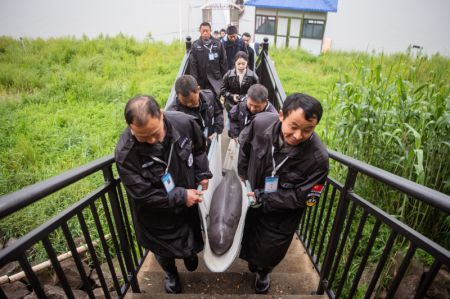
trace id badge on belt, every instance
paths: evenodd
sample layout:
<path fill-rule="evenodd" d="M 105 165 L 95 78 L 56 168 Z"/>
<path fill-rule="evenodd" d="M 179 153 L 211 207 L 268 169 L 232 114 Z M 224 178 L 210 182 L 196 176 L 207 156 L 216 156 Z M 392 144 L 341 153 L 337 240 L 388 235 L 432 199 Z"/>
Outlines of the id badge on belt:
<path fill-rule="evenodd" d="M 170 173 L 168 171 L 161 179 L 164 186 L 167 192 L 168 193 L 169 193 L 175 188 L 175 184 Z"/>
<path fill-rule="evenodd" d="M 277 192 L 278 186 L 278 182 L 279 178 L 280 177 L 276 176 L 265 177 L 265 183 L 264 192 L 266 193 L 270 193 Z"/>

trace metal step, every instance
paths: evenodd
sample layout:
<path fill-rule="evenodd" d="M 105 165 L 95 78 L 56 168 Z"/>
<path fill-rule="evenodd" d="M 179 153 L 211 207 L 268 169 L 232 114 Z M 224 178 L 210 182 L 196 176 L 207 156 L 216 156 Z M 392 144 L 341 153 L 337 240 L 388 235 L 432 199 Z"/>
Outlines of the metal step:
<path fill-rule="evenodd" d="M 226 272 L 220 273 L 214 273 L 209 271 L 204 263 L 201 252 L 199 255 L 199 268 L 194 272 L 188 272 L 185 268 L 181 259 L 176 261 L 183 288 L 183 298 L 219 298 L 251 298 L 255 294 L 254 285 L 255 274 L 249 272 L 246 262 L 238 258 L 234 262 Z M 295 235 L 285 258 L 271 273 L 272 283 L 268 298 L 328 298 L 323 296 L 312 295 L 317 289 L 319 278 L 317 273 L 311 263 L 303 247 Z M 166 298 L 160 296 L 175 296 L 165 294 L 164 289 L 164 273 L 152 254 L 149 254 L 138 275 L 138 279 L 142 294 L 127 294 L 135 296 L 145 296 L 143 298 Z M 129 298 L 140 298 L 142 297 L 126 297 Z"/>
<path fill-rule="evenodd" d="M 255 274 L 247 272 L 242 273 L 232 272 L 217 273 L 207 272 L 180 272 L 180 278 L 183 288 L 183 294 L 210 295 L 250 295 L 255 293 L 254 286 Z M 270 291 L 270 295 L 311 295 L 316 290 L 317 286 L 312 279 L 311 275 L 302 273 L 272 273 L 271 276 L 272 285 Z M 155 272 L 146 272 L 142 274 L 140 286 L 142 293 L 151 294 L 164 293 L 164 274 Z"/>
<path fill-rule="evenodd" d="M 241 294 L 240 295 L 234 294 L 219 295 L 217 294 L 179 294 L 175 295 L 171 294 L 164 294 L 127 294 L 126 299 L 159 299 L 174 298 L 199 299 L 232 299 L 236 298 L 243 299 L 296 299 L 328 299 L 327 295 L 273 295 Z"/>
<path fill-rule="evenodd" d="M 314 278 L 316 283 L 318 283 L 319 277 L 316 271 L 297 236 L 294 237 L 286 255 L 282 262 L 273 269 L 272 273 L 308 273 Z M 142 266 L 138 275 L 138 279 L 140 279 L 140 274 L 144 272 L 163 272 L 163 271 L 156 261 L 152 253 L 150 253 Z M 226 272 L 239 272 L 237 273 L 249 272 L 247 262 L 237 257 L 234 262 Z M 209 272 L 209 271 L 204 262 L 202 256 L 202 252 L 199 255 L 199 265 L 196 272 Z M 185 272 L 186 270 L 182 260 L 177 259 L 176 264 L 179 272 Z"/>

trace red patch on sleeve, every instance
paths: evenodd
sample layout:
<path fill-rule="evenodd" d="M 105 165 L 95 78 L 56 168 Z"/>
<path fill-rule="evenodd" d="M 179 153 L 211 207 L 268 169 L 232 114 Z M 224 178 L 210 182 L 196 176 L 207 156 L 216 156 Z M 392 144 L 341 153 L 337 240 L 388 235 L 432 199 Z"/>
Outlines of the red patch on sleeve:
<path fill-rule="evenodd" d="M 323 185 L 314 185 L 311 190 L 312 191 L 321 193 L 324 187 Z"/>

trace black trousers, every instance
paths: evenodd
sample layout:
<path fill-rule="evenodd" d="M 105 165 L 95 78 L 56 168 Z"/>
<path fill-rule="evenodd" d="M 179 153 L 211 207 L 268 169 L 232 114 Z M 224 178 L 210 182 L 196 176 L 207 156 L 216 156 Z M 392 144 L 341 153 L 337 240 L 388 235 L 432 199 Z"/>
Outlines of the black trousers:
<path fill-rule="evenodd" d="M 259 272 L 257 273 L 264 275 L 270 273 L 273 269 L 273 267 L 266 266 L 264 267 L 256 265 L 250 262 L 248 262 L 248 267 L 251 273 Z"/>
<path fill-rule="evenodd" d="M 165 272 L 173 274 L 177 272 L 177 269 L 175 263 L 175 259 L 173 258 L 168 257 L 164 257 L 154 254 L 155 256 L 155 258 Z"/>

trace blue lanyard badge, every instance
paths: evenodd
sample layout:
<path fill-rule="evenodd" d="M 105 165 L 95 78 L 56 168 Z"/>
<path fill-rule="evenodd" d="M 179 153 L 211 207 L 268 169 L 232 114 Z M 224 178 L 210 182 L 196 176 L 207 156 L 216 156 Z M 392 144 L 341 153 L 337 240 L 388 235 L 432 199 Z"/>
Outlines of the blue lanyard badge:
<path fill-rule="evenodd" d="M 166 165 L 166 168 L 165 173 L 162 177 L 161 180 L 167 192 L 168 193 L 172 191 L 175 187 L 175 183 L 169 171 L 168 173 L 170 163 L 171 161 L 171 157 L 173 152 L 173 148 L 174 144 L 172 142 L 171 146 L 169 156 L 167 163 L 160 159 L 156 157 L 152 157 L 153 159 L 154 160 L 158 162 Z"/>
<path fill-rule="evenodd" d="M 272 175 L 268 177 L 265 178 L 265 183 L 264 192 L 266 193 L 270 193 L 277 192 L 279 179 L 278 176 L 275 176 L 277 171 L 279 170 L 284 163 L 288 160 L 289 156 L 285 157 L 285 159 L 277 166 L 274 159 L 274 148 L 272 145 L 272 156 L 273 168 Z"/>
<path fill-rule="evenodd" d="M 168 171 L 167 174 L 166 172 L 162 178 L 162 181 L 167 192 L 168 193 L 169 193 L 175 188 L 175 184 L 170 173 Z"/>
<path fill-rule="evenodd" d="M 214 60 L 215 58 L 215 56 L 213 52 L 212 51 L 213 44 L 211 42 L 211 45 L 209 49 L 205 44 L 204 47 L 209 50 L 209 52 L 208 56 L 210 61 Z"/>
<path fill-rule="evenodd" d="M 277 192 L 278 184 L 278 176 L 271 176 L 265 178 L 265 183 L 264 192 L 266 193 L 270 193 Z"/>

